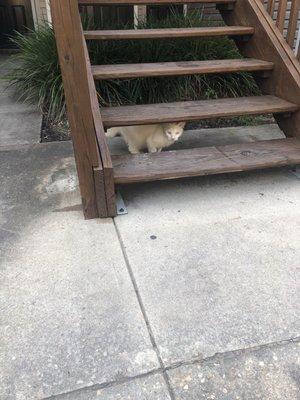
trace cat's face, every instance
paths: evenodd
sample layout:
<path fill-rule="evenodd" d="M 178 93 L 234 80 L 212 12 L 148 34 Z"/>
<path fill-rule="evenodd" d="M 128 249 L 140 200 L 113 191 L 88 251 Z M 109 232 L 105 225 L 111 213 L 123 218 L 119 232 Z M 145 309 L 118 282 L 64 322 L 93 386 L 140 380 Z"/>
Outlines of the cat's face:
<path fill-rule="evenodd" d="M 176 123 L 164 124 L 164 131 L 168 139 L 173 141 L 177 141 L 183 133 L 185 125 L 185 122 L 180 122 Z"/>

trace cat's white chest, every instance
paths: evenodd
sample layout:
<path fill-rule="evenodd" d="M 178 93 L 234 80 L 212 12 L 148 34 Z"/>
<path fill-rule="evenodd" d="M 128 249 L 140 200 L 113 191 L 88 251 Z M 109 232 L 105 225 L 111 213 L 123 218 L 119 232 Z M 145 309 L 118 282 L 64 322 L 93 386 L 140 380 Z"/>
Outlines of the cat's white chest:
<path fill-rule="evenodd" d="M 154 145 L 158 148 L 162 148 L 167 147 L 174 143 L 174 141 L 169 139 L 168 138 L 163 132 L 158 132 L 152 136 L 152 140 L 153 144 Z"/>

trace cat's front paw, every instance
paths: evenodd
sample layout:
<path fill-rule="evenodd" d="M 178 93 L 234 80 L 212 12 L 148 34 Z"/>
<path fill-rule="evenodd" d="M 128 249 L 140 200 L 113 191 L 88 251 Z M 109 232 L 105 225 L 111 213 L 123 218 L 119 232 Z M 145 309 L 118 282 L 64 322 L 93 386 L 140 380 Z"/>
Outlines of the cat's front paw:
<path fill-rule="evenodd" d="M 135 148 L 129 147 L 129 152 L 134 155 L 136 154 L 140 154 L 141 153 L 140 150 Z"/>
<path fill-rule="evenodd" d="M 158 149 L 155 147 L 149 147 L 148 150 L 149 153 L 154 153 L 158 152 Z"/>

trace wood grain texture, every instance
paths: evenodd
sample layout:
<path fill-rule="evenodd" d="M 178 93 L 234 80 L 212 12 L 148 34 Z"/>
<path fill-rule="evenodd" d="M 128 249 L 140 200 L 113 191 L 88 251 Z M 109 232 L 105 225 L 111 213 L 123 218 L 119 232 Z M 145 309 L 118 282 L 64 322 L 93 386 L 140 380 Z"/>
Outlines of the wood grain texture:
<path fill-rule="evenodd" d="M 277 14 L 276 24 L 281 33 L 283 33 L 285 20 L 287 5 L 287 0 L 280 0 L 279 2 L 279 6 Z"/>
<path fill-rule="evenodd" d="M 97 146 L 90 97 L 88 82 L 88 75 L 84 49 L 84 41 L 77 1 L 75 0 L 51 0 L 50 4 L 60 63 L 68 112 L 68 116 L 71 132 L 83 206 L 85 218 L 95 218 L 99 216 L 96 195 L 93 168 L 103 169 Z"/>
<path fill-rule="evenodd" d="M 294 139 L 282 139 L 230 145 L 219 147 L 212 147 L 173 151 L 151 154 L 127 155 L 113 156 L 115 182 L 119 184 L 181 178 L 186 177 L 198 176 L 246 171 L 257 169 L 285 166 L 300 163 L 300 140 Z"/>
<path fill-rule="evenodd" d="M 225 60 L 197 61 L 171 62 L 159 63 L 129 64 L 99 65 L 92 66 L 92 71 L 94 79 L 134 78 L 139 77 L 164 76 L 178 75 L 199 74 L 224 73 L 248 71 L 269 71 L 273 69 L 273 64 L 265 61 L 250 59 L 227 59 Z"/>
<path fill-rule="evenodd" d="M 286 39 L 289 45 L 293 48 L 294 44 L 297 27 L 299 13 L 300 5 L 300 0 L 292 0 L 291 3 L 291 7 L 289 19 L 288 26 L 287 38 Z"/>
<path fill-rule="evenodd" d="M 100 176 L 98 169 L 96 170 L 95 177 L 103 178 L 103 186 L 101 183 L 97 184 L 97 188 L 96 195 L 99 200 L 98 203 L 105 201 L 107 213 L 106 213 L 106 217 L 113 217 L 116 216 L 116 208 L 115 191 L 113 173 L 113 168 L 110 153 L 108 146 L 100 113 L 98 97 L 93 76 L 86 42 L 84 42 L 84 49 L 88 74 L 88 82 L 90 99 L 95 132 L 96 137 L 103 168 L 103 174 Z M 100 187 L 103 187 L 104 193 L 100 193 Z M 105 217 L 103 212 L 99 217 Z M 98 209 L 103 207 L 102 205 L 98 205 Z"/>
<path fill-rule="evenodd" d="M 192 101 L 169 103 L 129 106 L 102 108 L 101 113 L 104 126 L 108 127 L 149 124 L 180 121 L 187 121 L 244 115 L 259 115 L 269 113 L 284 113 L 297 111 L 299 106 L 276 97 L 272 96 L 259 96 L 255 97 L 231 98 L 222 99 L 197 101 Z"/>
<path fill-rule="evenodd" d="M 247 57 L 257 58 L 275 63 L 273 72 L 268 79 L 258 80 L 258 83 L 263 93 L 273 95 L 284 99 L 290 102 L 300 105 L 300 66 L 295 57 L 290 47 L 279 32 L 272 19 L 268 14 L 260 0 L 239 0 L 236 5 L 233 13 L 227 13 L 221 11 L 223 18 L 228 25 L 251 25 L 256 27 L 255 33 L 247 43 L 237 43 L 242 54 Z M 275 116 L 276 119 L 284 133 L 288 136 L 295 136 L 300 138 L 300 111 L 294 113 L 288 118 L 284 118 L 279 115 Z"/>
<path fill-rule="evenodd" d="M 197 37 L 233 36 L 241 36 L 245 35 L 248 36 L 254 34 L 254 28 L 245 26 L 222 26 L 220 27 L 211 27 L 189 28 L 177 28 L 155 29 L 143 29 L 121 30 L 107 30 L 85 31 L 84 35 L 87 40 L 111 40 L 134 39 L 158 39 L 162 38 Z"/>
<path fill-rule="evenodd" d="M 97 198 L 98 216 L 101 218 L 107 218 L 108 216 L 107 205 L 106 194 L 105 183 L 104 174 L 104 170 L 103 168 L 95 167 L 93 170 L 94 181 L 96 197 Z"/>
<path fill-rule="evenodd" d="M 236 0 L 78 0 L 78 5 L 164 5 L 181 4 L 202 3 L 225 4 L 235 3 Z"/>
<path fill-rule="evenodd" d="M 268 0 L 267 6 L 267 10 L 271 17 L 273 18 L 273 16 L 275 8 L 275 0 Z"/>

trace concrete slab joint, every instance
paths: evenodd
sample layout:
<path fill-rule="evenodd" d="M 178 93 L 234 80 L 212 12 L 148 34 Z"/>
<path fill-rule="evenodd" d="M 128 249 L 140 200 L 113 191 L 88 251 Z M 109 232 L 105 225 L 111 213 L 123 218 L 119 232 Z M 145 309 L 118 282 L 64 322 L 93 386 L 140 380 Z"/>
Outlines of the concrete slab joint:
<path fill-rule="evenodd" d="M 19 109 L 12 99 L 6 100 L 0 95 L 0 115 L 13 130 L 0 138 L 0 268 L 1 346 L 0 365 L 0 400 L 54 399 L 59 400 L 293 400 L 299 399 L 300 336 L 299 304 L 300 214 L 300 186 L 298 177 L 286 169 L 135 185 L 122 188 L 122 194 L 129 213 L 115 219 L 84 221 L 82 214 L 72 146 L 70 142 L 41 144 L 35 142 L 40 119 L 34 116 L 35 110 Z M 282 133 L 271 125 L 260 127 L 233 128 L 186 133 L 177 148 L 281 137 Z M 127 150 L 119 137 L 109 143 L 113 153 Z M 15 106 L 15 121 L 8 109 Z"/>

